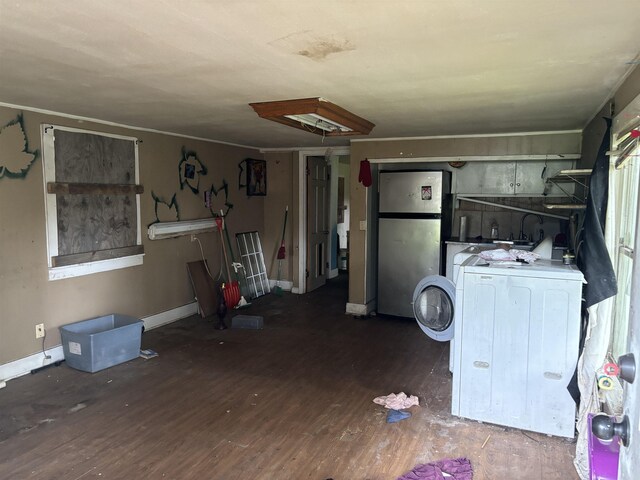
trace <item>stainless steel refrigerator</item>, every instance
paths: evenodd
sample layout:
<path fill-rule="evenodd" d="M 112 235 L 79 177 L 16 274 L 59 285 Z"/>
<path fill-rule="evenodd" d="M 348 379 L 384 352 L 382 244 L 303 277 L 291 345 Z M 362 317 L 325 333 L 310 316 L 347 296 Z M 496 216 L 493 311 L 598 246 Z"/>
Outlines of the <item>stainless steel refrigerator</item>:
<path fill-rule="evenodd" d="M 439 275 L 443 273 L 444 261 L 444 248 L 442 244 L 445 235 L 450 234 L 451 219 L 450 173 L 441 171 L 384 171 L 379 174 L 377 313 L 405 317 L 414 317 L 411 303 L 413 291 L 419 281 L 427 275 Z"/>

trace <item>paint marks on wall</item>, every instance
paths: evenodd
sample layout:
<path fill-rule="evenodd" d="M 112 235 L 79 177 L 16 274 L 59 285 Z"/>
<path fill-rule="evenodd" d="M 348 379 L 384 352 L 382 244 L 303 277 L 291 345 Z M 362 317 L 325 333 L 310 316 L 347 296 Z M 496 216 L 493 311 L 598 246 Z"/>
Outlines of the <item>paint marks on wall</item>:
<path fill-rule="evenodd" d="M 233 205 L 229 200 L 228 182 L 224 178 L 218 187 L 212 184 L 210 188 L 204 193 L 204 201 L 206 206 L 214 217 L 219 216 L 220 209 L 224 211 L 223 216 L 226 216 L 233 207 Z"/>
<path fill-rule="evenodd" d="M 195 194 L 199 194 L 200 177 L 207 174 L 207 168 L 199 159 L 195 151 L 188 150 L 183 145 L 182 150 L 182 157 L 178 166 L 181 190 L 187 187 Z"/>
<path fill-rule="evenodd" d="M 176 198 L 176 194 L 174 193 L 169 202 L 164 198 L 157 195 L 151 190 L 151 195 L 155 203 L 154 210 L 156 218 L 150 225 L 161 222 L 180 221 L 180 213 L 178 204 Z"/>
<path fill-rule="evenodd" d="M 30 150 L 24 127 L 23 115 L 19 113 L 16 118 L 0 128 L 0 178 L 25 178 L 30 169 L 40 155 L 38 150 Z"/>

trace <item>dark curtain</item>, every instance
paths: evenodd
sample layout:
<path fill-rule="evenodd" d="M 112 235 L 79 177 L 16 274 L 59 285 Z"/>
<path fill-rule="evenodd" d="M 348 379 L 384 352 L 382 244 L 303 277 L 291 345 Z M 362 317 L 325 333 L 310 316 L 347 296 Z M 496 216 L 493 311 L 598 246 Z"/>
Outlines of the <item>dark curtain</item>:
<path fill-rule="evenodd" d="M 577 248 L 577 265 L 584 275 L 587 282 L 583 287 L 583 306 L 581 332 L 579 349 L 581 355 L 583 348 L 589 320 L 587 308 L 617 294 L 617 283 L 615 274 L 605 242 L 604 236 L 608 197 L 609 158 L 606 153 L 610 148 L 611 119 L 605 118 L 607 128 L 600 146 L 590 179 L 584 220 Z M 567 388 L 577 404 L 581 398 L 577 383 L 577 369 Z"/>
<path fill-rule="evenodd" d="M 590 179 L 589 190 L 584 221 L 577 254 L 577 265 L 583 273 L 587 282 L 583 289 L 583 297 L 587 308 L 615 295 L 617 291 L 617 284 L 613 267 L 606 247 L 604 235 L 608 198 L 608 183 L 609 159 L 606 153 L 610 148 L 610 141 L 611 119 L 604 119 L 607 123 L 607 128 L 596 159 Z"/>

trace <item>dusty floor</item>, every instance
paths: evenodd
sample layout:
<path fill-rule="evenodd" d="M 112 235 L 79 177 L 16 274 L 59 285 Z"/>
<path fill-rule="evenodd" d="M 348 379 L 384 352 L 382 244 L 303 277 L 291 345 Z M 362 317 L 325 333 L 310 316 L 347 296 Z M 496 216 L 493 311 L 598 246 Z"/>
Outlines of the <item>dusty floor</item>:
<path fill-rule="evenodd" d="M 345 315 L 346 285 L 344 276 L 311 294 L 263 297 L 244 313 L 264 315 L 264 330 L 214 330 L 212 322 L 194 316 L 143 334 L 143 348 L 155 348 L 161 356 L 148 360 L 139 359 L 93 374 L 72 370 L 65 364 L 10 381 L 0 392 L 0 478 L 5 479 L 271 479 L 392 480 L 418 464 L 450 457 L 468 457 L 472 462 L 475 480 L 516 479 L 578 479 L 572 464 L 574 441 L 451 417 L 449 410 L 451 379 L 448 369 L 448 346 L 428 340 L 413 322 L 379 318 L 359 319 Z M 371 401 L 374 397 L 400 391 L 419 396 L 421 406 L 411 408 L 412 417 L 394 425 L 385 423 L 386 411 Z"/>

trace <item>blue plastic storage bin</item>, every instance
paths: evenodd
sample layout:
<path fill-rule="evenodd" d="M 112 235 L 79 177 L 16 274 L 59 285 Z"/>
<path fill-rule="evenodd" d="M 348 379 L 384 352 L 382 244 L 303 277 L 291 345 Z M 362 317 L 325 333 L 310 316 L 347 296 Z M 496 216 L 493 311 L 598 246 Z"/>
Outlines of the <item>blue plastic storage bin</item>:
<path fill-rule="evenodd" d="M 143 322 L 136 318 L 119 314 L 112 314 L 65 325 L 60 327 L 65 361 L 71 368 L 93 373 L 133 359 L 139 356 L 140 350 Z"/>

